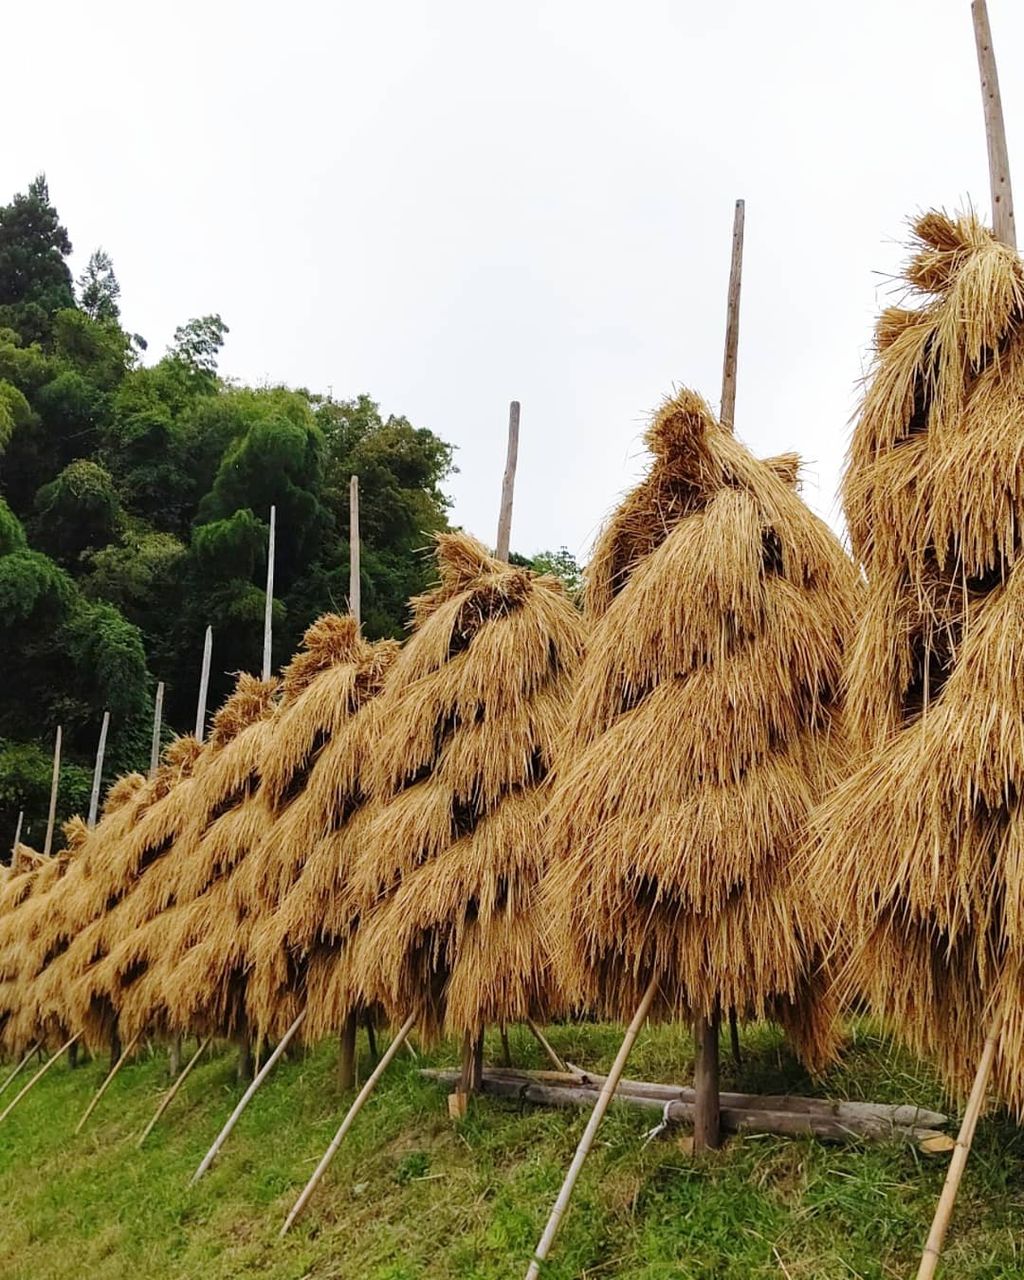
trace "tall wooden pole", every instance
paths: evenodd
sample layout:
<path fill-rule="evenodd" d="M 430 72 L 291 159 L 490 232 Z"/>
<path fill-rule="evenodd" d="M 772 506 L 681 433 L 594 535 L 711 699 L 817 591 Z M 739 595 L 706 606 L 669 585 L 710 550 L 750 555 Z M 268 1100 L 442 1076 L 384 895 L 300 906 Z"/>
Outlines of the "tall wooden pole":
<path fill-rule="evenodd" d="M 272 628 L 276 523 L 276 507 L 272 505 L 270 511 L 265 606 L 263 645 L 262 681 L 266 682 L 270 679 L 272 668 Z"/>
<path fill-rule="evenodd" d="M 357 625 L 361 625 L 360 539 L 359 514 L 359 480 L 357 474 L 350 477 L 350 535 L 349 539 L 350 555 L 349 594 L 349 610 Z"/>
<path fill-rule="evenodd" d="M 735 204 L 730 273 L 727 303 L 727 318 L 720 415 L 721 424 L 731 430 L 734 426 L 737 380 L 737 369 L 740 305 L 745 209 L 744 201 L 740 199 Z"/>
<path fill-rule="evenodd" d="M 520 404 L 517 400 L 510 403 L 506 465 L 503 477 L 501 501 L 497 537 L 496 558 L 507 562 L 509 556 L 515 476 L 517 466 L 520 414 Z"/>
<path fill-rule="evenodd" d="M 159 763 L 160 753 L 163 705 L 165 686 L 163 681 L 157 683 L 155 702 L 149 773 L 150 778 L 154 775 Z"/>
<path fill-rule="evenodd" d="M 56 729 L 48 817 L 43 851 L 45 855 L 51 854 L 54 832 L 60 773 L 61 750 L 62 740 L 62 726 L 58 725 Z"/>
<path fill-rule="evenodd" d="M 644 992 L 636 1012 L 629 1026 L 612 1067 L 605 1080 L 545 1228 L 526 1274 L 526 1280 L 537 1280 L 541 1266 L 546 1259 L 556 1236 L 584 1162 L 590 1150 L 601 1122 L 613 1098 L 635 1041 L 646 1019 L 657 988 L 656 980 L 652 979 Z"/>
<path fill-rule="evenodd" d="M 712 1017 L 699 1019 L 695 1025 L 695 1037 L 696 1055 L 694 1079 L 694 1151 L 702 1151 L 719 1148 L 721 1142 L 719 1067 L 719 1039 L 720 1017 L 717 1011 Z"/>
<path fill-rule="evenodd" d="M 110 715 L 109 710 L 104 712 L 96 755 L 88 818 L 88 829 L 93 829 L 97 822 L 100 792 L 107 737 L 109 726 Z"/>
<path fill-rule="evenodd" d="M 195 731 L 195 737 L 199 742 L 203 742 L 205 736 L 206 710 L 212 655 L 213 634 L 211 626 L 207 626 L 205 636 L 200 685 L 198 698 Z"/>
<path fill-rule="evenodd" d="M 997 70 L 987 10 L 986 0 L 973 0 L 972 13 L 983 100 L 989 165 L 993 228 L 996 238 L 1016 249 L 1016 238 L 1007 144 Z"/>
<path fill-rule="evenodd" d="M 24 817 L 24 810 L 19 810 L 15 833 L 13 843 L 11 848 L 12 864 L 16 855 L 18 846 L 20 843 Z"/>

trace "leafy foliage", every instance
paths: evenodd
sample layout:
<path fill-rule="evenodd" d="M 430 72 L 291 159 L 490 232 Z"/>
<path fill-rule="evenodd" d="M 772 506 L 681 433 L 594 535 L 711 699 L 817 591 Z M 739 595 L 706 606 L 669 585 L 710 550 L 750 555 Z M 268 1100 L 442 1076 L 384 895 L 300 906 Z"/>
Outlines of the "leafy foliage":
<path fill-rule="evenodd" d="M 451 447 L 403 417 L 385 417 L 367 395 L 345 402 L 279 386 L 241 387 L 222 380 L 217 369 L 229 326 L 214 312 L 179 325 L 164 357 L 142 365 L 145 341 L 121 328 L 119 285 L 110 254 L 96 249 L 77 281 L 77 303 L 67 262 L 70 241 L 41 177 L 0 211 L 0 627 L 9 695 L 0 702 L 0 733 L 11 748 L 48 753 L 53 726 L 63 724 L 68 765 L 89 769 L 102 712 L 113 713 L 107 756 L 111 771 L 146 763 L 153 685 L 166 682 L 165 717 L 170 727 L 190 725 L 204 631 L 215 630 L 211 706 L 228 694 L 237 671 L 261 668 L 269 510 L 277 508 L 273 655 L 278 665 L 294 651 L 305 628 L 321 611 L 345 608 L 348 588 L 348 487 L 351 474 L 360 476 L 363 626 L 369 637 L 403 634 L 408 598 L 424 589 L 433 569 L 424 551 L 433 532 L 448 526 L 444 482 L 453 469 Z M 4 782 L 0 759 L 0 833 L 37 800 Z"/>

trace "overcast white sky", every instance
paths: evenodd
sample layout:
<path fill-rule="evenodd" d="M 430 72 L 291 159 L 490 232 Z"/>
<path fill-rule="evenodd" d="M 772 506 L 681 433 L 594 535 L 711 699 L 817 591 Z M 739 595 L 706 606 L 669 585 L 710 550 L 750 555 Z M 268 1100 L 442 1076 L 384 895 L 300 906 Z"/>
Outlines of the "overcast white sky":
<path fill-rule="evenodd" d="M 608 510 L 644 467 L 640 436 L 650 411 L 675 384 L 691 384 L 718 405 L 733 200 L 745 197 L 747 216 L 736 431 L 760 455 L 796 448 L 806 460 L 805 498 L 837 524 L 836 487 L 875 313 L 892 292 L 910 214 L 931 205 L 988 207 L 986 153 L 969 0 L 712 0 L 662 0 L 483 3 L 479 0 L 154 3 L 52 2 L 4 10 L 6 132 L 0 155 L 0 201 L 42 171 L 75 245 L 75 273 L 98 244 L 110 251 L 121 283 L 124 321 L 159 355 L 179 322 L 215 310 L 231 325 L 221 369 L 244 380 L 282 381 L 347 397 L 363 391 L 458 446 L 454 518 L 488 542 L 494 539 L 509 399 L 524 406 L 513 545 L 526 553 L 563 544 L 583 556 Z M 1024 143 L 1024 4 L 989 0 L 1014 169 Z"/>

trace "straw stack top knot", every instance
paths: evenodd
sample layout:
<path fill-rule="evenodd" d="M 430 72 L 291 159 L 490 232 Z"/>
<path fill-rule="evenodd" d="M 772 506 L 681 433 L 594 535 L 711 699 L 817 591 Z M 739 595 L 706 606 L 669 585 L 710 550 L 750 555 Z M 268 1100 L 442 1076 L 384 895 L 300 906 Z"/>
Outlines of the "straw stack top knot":
<path fill-rule="evenodd" d="M 210 736 L 211 745 L 218 748 L 223 747 L 245 729 L 266 717 L 272 710 L 279 683 L 276 678 L 264 681 L 253 675 L 244 672 L 239 674 L 235 689 L 214 716 Z"/>
<path fill-rule="evenodd" d="M 202 746 L 193 735 L 184 735 L 171 741 L 164 750 L 162 756 L 162 764 L 164 768 L 177 772 L 183 775 L 189 774 L 202 751 Z"/>
<path fill-rule="evenodd" d="M 706 440 L 708 432 L 719 426 L 707 402 L 697 392 L 684 388 L 675 396 L 666 400 L 659 409 L 645 435 L 645 442 L 658 461 L 673 464 L 697 454 L 706 454 Z"/>
<path fill-rule="evenodd" d="M 143 774 L 134 772 L 117 778 L 108 791 L 104 799 L 101 812 L 104 817 L 115 812 L 129 802 L 139 791 L 144 785 L 146 780 Z"/>
<path fill-rule="evenodd" d="M 352 616 L 329 613 L 321 616 L 308 627 L 303 636 L 303 647 L 284 669 L 282 686 L 284 701 L 291 701 L 306 689 L 317 675 L 333 667 L 352 662 L 365 655 L 366 642 L 361 639 L 357 622 Z"/>
<path fill-rule="evenodd" d="M 485 546 L 464 531 L 439 533 L 435 539 L 439 584 L 424 594 L 413 598 L 411 624 L 416 631 L 445 604 L 456 597 L 472 592 L 485 612 L 521 603 L 530 593 L 533 574 L 527 569 L 509 565 L 493 556 Z"/>
<path fill-rule="evenodd" d="M 62 829 L 65 841 L 65 848 L 68 853 L 75 853 L 79 851 L 87 840 L 89 833 L 89 828 L 80 815 L 74 815 L 62 824 Z"/>

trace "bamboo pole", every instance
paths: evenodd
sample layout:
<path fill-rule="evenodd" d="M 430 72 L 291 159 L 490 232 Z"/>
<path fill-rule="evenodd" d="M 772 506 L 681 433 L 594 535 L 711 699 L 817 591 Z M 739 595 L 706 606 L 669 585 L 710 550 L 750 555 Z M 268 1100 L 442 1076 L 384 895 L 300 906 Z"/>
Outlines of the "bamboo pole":
<path fill-rule="evenodd" d="M 103 717 L 96 755 L 87 826 L 90 830 L 94 828 L 97 820 L 104 759 L 110 718 L 109 710 L 106 710 Z"/>
<path fill-rule="evenodd" d="M 29 1081 L 0 1114 L 0 1123 L 4 1120 L 19 1102 L 66 1051 L 80 1039 L 81 1031 L 72 1037 L 50 1058 L 46 1061 Z"/>
<path fill-rule="evenodd" d="M 35 1041 L 23 1058 L 0 1086 L 0 1094 L 6 1091 L 9 1085 L 13 1082 L 28 1063 L 38 1047 L 38 1045 Z"/>
<path fill-rule="evenodd" d="M 273 1052 L 248 1087 L 190 1180 L 190 1185 L 197 1183 L 208 1170 L 252 1098 L 267 1077 L 306 1017 L 306 1011 L 302 1010 L 297 1016 L 287 1030 Z"/>
<path fill-rule="evenodd" d="M 958 1191 L 984 1101 L 988 1081 L 994 1061 L 997 1044 L 1004 1018 L 1004 1013 L 1001 1007 L 988 1033 L 957 1138 L 955 1148 L 925 1246 L 916 1280 L 931 1280 L 936 1270 Z"/>
<path fill-rule="evenodd" d="M 987 10 L 986 0 L 972 0 L 972 14 L 983 101 L 989 166 L 993 227 L 995 238 L 1016 249 L 1015 224 L 1006 135 L 997 70 Z"/>
<path fill-rule="evenodd" d="M 729 430 L 733 430 L 735 413 L 741 284 L 745 210 L 744 200 L 740 199 L 735 204 L 731 262 L 727 304 L 726 338 L 723 368 L 720 422 Z"/>
<path fill-rule="evenodd" d="M 207 699 L 212 656 L 213 635 L 212 626 L 207 626 L 204 641 L 204 648 L 196 715 L 195 736 L 200 743 L 204 740 L 205 732 Z"/>
<path fill-rule="evenodd" d="M 270 511 L 266 586 L 265 591 L 265 605 L 263 647 L 262 679 L 265 683 L 270 679 L 272 668 L 272 629 L 276 527 L 276 507 L 272 504 Z"/>
<path fill-rule="evenodd" d="M 565 1063 L 547 1039 L 540 1028 L 533 1020 L 528 1018 L 526 1021 L 526 1025 L 543 1049 L 555 1067 L 556 1071 L 565 1072 L 567 1068 Z"/>
<path fill-rule="evenodd" d="M 375 1088 L 377 1083 L 406 1039 L 414 1024 L 416 1014 L 410 1014 L 397 1033 L 354 1101 L 316 1169 L 292 1208 L 279 1233 L 282 1237 L 288 1232 L 305 1207 L 327 1169 L 355 1118 Z"/>
<path fill-rule="evenodd" d="M 24 817 L 24 810 L 19 810 L 14 839 L 11 847 L 12 863 L 16 855 L 18 846 L 20 843 Z"/>
<path fill-rule="evenodd" d="M 143 1131 L 136 1143 L 137 1148 L 141 1148 L 149 1134 L 168 1108 L 202 1054 L 211 1042 L 213 1036 L 208 1036 L 200 1044 L 196 1052 L 176 1078 L 171 1086 L 166 1092 L 157 1110 Z"/>
<path fill-rule="evenodd" d="M 165 686 L 163 681 L 157 683 L 155 701 L 149 772 L 151 779 L 156 771 L 159 762 L 160 754 L 162 719 Z"/>
<path fill-rule="evenodd" d="M 510 405 L 506 464 L 503 479 L 497 538 L 496 558 L 508 562 L 510 543 L 514 489 L 517 464 L 520 416 L 520 402 L 512 401 Z"/>
<path fill-rule="evenodd" d="M 349 596 L 349 610 L 357 625 L 361 625 L 360 529 L 359 522 L 359 479 L 356 474 L 350 477 L 350 528 L 349 547 L 350 553 Z"/>
<path fill-rule="evenodd" d="M 46 856 L 50 855 L 53 841 L 59 785 L 62 737 L 62 726 L 58 725 L 56 729 L 48 817 L 43 851 Z"/>
<path fill-rule="evenodd" d="M 537 1280 L 541 1266 L 547 1257 L 556 1236 L 584 1162 L 590 1150 L 601 1122 L 612 1100 L 636 1039 L 646 1019 L 657 988 L 657 980 L 652 978 L 644 992 L 636 1012 L 627 1030 L 613 1065 L 605 1080 L 545 1228 L 526 1274 L 526 1280 Z"/>
<path fill-rule="evenodd" d="M 112 1066 L 106 1077 L 81 1117 L 74 1131 L 76 1135 L 80 1132 L 103 1096 L 114 1078 L 122 1066 L 131 1054 L 142 1035 L 141 1029 L 134 1036 Z"/>

